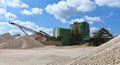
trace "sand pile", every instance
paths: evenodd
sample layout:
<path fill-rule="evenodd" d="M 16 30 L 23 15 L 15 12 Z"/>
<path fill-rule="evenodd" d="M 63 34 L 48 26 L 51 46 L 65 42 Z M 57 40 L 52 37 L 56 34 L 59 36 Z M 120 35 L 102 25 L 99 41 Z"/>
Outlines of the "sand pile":
<path fill-rule="evenodd" d="M 116 65 L 120 63 L 120 42 L 110 47 L 99 53 L 97 53 L 94 55 L 90 57 L 89 57 L 81 62 L 78 62 L 70 65 L 78 65 L 76 64 L 83 65 Z"/>
<path fill-rule="evenodd" d="M 96 48 L 95 52 L 99 52 L 104 50 L 104 49 L 108 48 L 117 43 L 120 43 L 120 35 L 116 37 L 107 42 Z"/>
<path fill-rule="evenodd" d="M 28 36 L 22 36 L 20 37 L 10 41 L 5 42 L 0 44 L 0 48 L 3 49 L 20 49 L 31 48 L 40 47 L 44 46 L 44 45 L 35 40 Z"/>
<path fill-rule="evenodd" d="M 118 63 L 117 61 L 120 61 L 120 57 L 119 59 L 120 55 L 120 35 L 116 37 L 102 45 L 96 48 L 95 51 L 90 52 L 90 53 L 83 58 L 79 57 L 79 58 L 71 62 L 69 65 L 78 65 L 76 64 L 81 65 L 106 65 L 111 64 L 109 65 L 114 65 Z"/>
<path fill-rule="evenodd" d="M 33 37 L 31 38 L 38 40 L 36 41 L 42 42 L 46 41 L 46 38 L 43 36 L 39 34 L 35 34 L 37 33 L 30 35 L 30 37 Z"/>
<path fill-rule="evenodd" d="M 54 40 L 51 38 L 50 37 L 48 41 L 47 38 L 44 36 L 41 37 L 40 34 L 35 34 L 37 33 L 30 35 L 30 37 L 31 37 L 39 42 L 40 42 L 45 45 L 58 45 L 58 46 L 62 45 L 62 43 L 58 41 Z"/>
<path fill-rule="evenodd" d="M 0 35 L 0 43 L 2 43 L 8 41 L 15 39 L 15 37 L 8 33 L 7 33 Z"/>

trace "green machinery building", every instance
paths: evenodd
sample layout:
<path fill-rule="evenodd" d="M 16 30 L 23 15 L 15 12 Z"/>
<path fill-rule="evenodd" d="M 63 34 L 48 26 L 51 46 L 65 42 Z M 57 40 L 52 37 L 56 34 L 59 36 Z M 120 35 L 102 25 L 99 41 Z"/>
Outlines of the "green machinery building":
<path fill-rule="evenodd" d="M 71 38 L 72 40 L 71 36 L 72 38 L 71 34 L 71 30 L 70 29 L 58 28 L 54 28 L 54 34 L 53 32 L 54 37 L 60 41 L 63 45 L 71 45 Z"/>
<path fill-rule="evenodd" d="M 86 41 L 86 43 L 89 39 L 89 32 L 90 32 L 89 28 L 89 24 L 86 22 L 81 22 L 77 23 L 79 22 L 74 22 L 74 23 L 70 25 L 71 32 L 72 36 L 72 42 L 78 44 L 82 43 Z"/>
<path fill-rule="evenodd" d="M 60 42 L 64 45 L 75 45 L 80 44 L 84 42 L 87 42 L 89 39 L 89 32 L 90 32 L 89 28 L 89 24 L 86 22 L 74 22 L 74 23 L 70 25 L 70 29 L 58 28 L 54 28 L 53 36 L 58 39 L 59 39 Z"/>

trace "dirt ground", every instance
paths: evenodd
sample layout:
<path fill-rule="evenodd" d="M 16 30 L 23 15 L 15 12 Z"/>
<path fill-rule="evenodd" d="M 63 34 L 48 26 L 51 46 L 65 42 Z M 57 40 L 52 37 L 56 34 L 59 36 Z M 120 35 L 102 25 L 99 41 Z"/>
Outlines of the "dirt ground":
<path fill-rule="evenodd" d="M 95 47 L 85 46 L 46 46 L 44 47 L 39 48 L 27 49 L 0 49 L 0 65 L 65 65 L 67 64 L 73 60 L 77 59 L 77 57 L 83 57 L 91 52 L 95 49 Z"/>

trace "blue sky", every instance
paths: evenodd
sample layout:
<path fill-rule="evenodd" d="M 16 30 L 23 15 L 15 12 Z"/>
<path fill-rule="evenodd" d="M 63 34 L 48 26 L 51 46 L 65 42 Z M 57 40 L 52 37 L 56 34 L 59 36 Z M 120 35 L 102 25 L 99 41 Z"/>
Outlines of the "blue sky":
<path fill-rule="evenodd" d="M 53 32 L 53 28 L 57 27 L 68 28 L 71 23 L 73 23 L 73 21 L 77 21 L 81 22 L 85 21 L 89 23 L 90 23 L 90 28 L 91 32 L 92 32 L 101 28 L 102 27 L 104 27 L 110 30 L 111 33 L 115 35 L 118 34 L 120 34 L 120 30 L 118 29 L 120 24 L 120 0 L 103 0 L 105 1 L 99 0 L 0 0 L 0 34 L 2 34 L 8 32 L 12 33 L 13 34 L 24 34 L 19 29 L 9 24 L 8 25 L 8 21 L 11 21 L 25 26 L 38 31 L 38 30 L 42 30 L 50 34 L 54 33 Z"/>

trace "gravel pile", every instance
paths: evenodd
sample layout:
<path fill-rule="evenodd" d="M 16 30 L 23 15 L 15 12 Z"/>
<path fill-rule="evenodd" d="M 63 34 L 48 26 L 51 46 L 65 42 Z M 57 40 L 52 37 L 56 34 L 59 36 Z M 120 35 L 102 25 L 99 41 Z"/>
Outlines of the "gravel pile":
<path fill-rule="evenodd" d="M 0 49 L 22 49 L 31 48 L 40 47 L 44 46 L 44 45 L 35 40 L 28 36 L 21 36 L 21 37 L 8 41 L 0 44 Z"/>
<path fill-rule="evenodd" d="M 40 34 L 35 34 L 37 33 L 30 35 L 30 37 L 31 37 L 39 42 L 40 42 L 44 45 L 63 45 L 58 41 L 56 41 L 52 39 L 51 38 L 47 40 L 45 36 L 41 37 Z"/>
<path fill-rule="evenodd" d="M 119 63 L 120 63 L 120 35 L 116 37 L 109 41 L 98 47 L 93 51 L 91 52 L 87 55 L 82 58 L 80 57 L 75 60 L 74 60 L 70 63 L 67 65 L 115 65 Z"/>
<path fill-rule="evenodd" d="M 120 63 L 120 43 L 118 43 L 110 47 L 99 53 L 94 54 L 93 56 L 89 57 L 86 59 L 85 58 L 82 62 L 78 61 L 80 62 L 76 62 L 70 65 L 116 65 Z"/>
<path fill-rule="evenodd" d="M 8 41 L 15 39 L 15 37 L 8 33 L 7 33 L 0 35 L 0 43 L 2 43 Z"/>
<path fill-rule="evenodd" d="M 120 42 L 120 35 L 116 37 L 107 42 L 96 48 L 95 52 L 99 52 L 104 50 L 105 49 L 110 47 L 115 44 Z"/>

